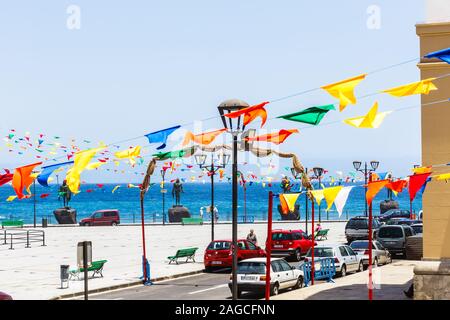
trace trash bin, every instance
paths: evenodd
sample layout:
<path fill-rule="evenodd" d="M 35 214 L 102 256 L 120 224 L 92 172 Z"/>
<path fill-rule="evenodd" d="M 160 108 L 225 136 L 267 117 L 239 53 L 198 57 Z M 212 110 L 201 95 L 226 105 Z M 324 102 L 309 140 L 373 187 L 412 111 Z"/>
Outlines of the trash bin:
<path fill-rule="evenodd" d="M 47 228 L 48 224 L 48 220 L 47 217 L 43 217 L 42 220 L 42 228 Z"/>
<path fill-rule="evenodd" d="M 64 282 L 67 282 L 67 289 L 69 286 L 69 265 L 61 265 L 60 268 L 60 273 L 61 285 L 61 289 L 64 288 L 63 285 Z"/>

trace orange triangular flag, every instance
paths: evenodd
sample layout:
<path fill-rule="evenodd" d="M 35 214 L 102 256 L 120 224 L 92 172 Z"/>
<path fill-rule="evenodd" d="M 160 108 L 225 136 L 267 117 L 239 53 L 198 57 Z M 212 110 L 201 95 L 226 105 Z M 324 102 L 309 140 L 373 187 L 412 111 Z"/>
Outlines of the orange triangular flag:
<path fill-rule="evenodd" d="M 183 143 L 183 147 L 184 146 L 188 144 L 192 141 L 193 141 L 198 144 L 207 145 L 213 142 L 216 138 L 218 136 L 227 130 L 225 129 L 222 129 L 218 130 L 195 135 L 190 131 L 187 132 L 184 139 Z"/>
<path fill-rule="evenodd" d="M 267 119 L 267 113 L 264 107 L 265 105 L 269 103 L 270 102 L 262 102 L 262 103 L 252 106 L 236 111 L 226 114 L 225 116 L 229 118 L 236 118 L 242 115 L 244 115 L 244 119 L 243 124 L 246 125 L 248 124 L 259 116 L 262 120 L 261 126 L 262 128 Z"/>
<path fill-rule="evenodd" d="M 379 180 L 367 183 L 367 187 L 366 200 L 369 205 L 371 204 L 373 199 L 379 192 L 379 191 L 389 183 L 389 180 L 385 179 L 386 180 Z"/>
<path fill-rule="evenodd" d="M 283 143 L 291 134 L 300 132 L 296 129 L 291 129 L 289 130 L 283 129 L 276 133 L 267 134 L 259 136 L 253 137 L 249 137 L 245 138 L 245 140 L 250 141 L 265 141 L 274 143 L 278 145 L 279 144 Z"/>
<path fill-rule="evenodd" d="M 386 187 L 387 188 L 391 190 L 396 192 L 397 193 L 402 192 L 402 190 L 407 186 L 408 182 L 405 180 L 396 180 L 398 181 L 393 181 L 387 184 Z"/>
<path fill-rule="evenodd" d="M 37 166 L 42 164 L 42 162 L 37 162 L 39 163 L 36 163 L 21 167 L 19 167 L 15 169 L 12 181 L 12 185 L 19 199 L 28 198 L 31 196 L 29 195 L 24 195 L 23 192 L 24 189 L 28 189 L 29 187 L 33 182 L 35 178 L 31 176 L 33 169 Z"/>

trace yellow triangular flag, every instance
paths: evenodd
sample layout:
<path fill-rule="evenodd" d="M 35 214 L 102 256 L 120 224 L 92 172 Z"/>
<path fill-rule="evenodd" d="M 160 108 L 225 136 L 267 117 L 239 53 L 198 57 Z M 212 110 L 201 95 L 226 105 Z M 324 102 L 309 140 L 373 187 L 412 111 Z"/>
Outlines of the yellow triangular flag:
<path fill-rule="evenodd" d="M 418 94 L 429 94 L 430 91 L 437 90 L 437 87 L 431 82 L 437 78 L 431 78 L 420 81 L 389 89 L 381 91 L 387 93 L 393 96 L 399 97 L 403 97 Z"/>
<path fill-rule="evenodd" d="M 105 162 L 101 162 L 99 161 L 97 162 L 93 162 L 88 164 L 86 167 L 87 170 L 92 170 L 96 169 L 105 164 Z"/>
<path fill-rule="evenodd" d="M 361 81 L 365 79 L 366 75 L 367 74 L 363 74 L 356 77 L 351 78 L 335 83 L 320 87 L 327 91 L 331 95 L 336 98 L 340 100 L 339 110 L 342 112 L 348 104 L 356 104 L 356 99 L 354 93 L 354 89 Z"/>
<path fill-rule="evenodd" d="M 366 115 L 364 116 L 357 117 L 346 119 L 343 122 L 357 128 L 378 128 L 381 124 L 386 116 L 392 112 L 390 111 L 378 113 L 377 114 L 378 108 L 378 102 L 375 102 L 375 103 Z"/>
<path fill-rule="evenodd" d="M 437 176 L 436 175 L 437 180 L 441 181 L 446 180 L 444 181 L 450 180 L 450 173 L 445 173 L 447 174 L 441 174 Z"/>
<path fill-rule="evenodd" d="M 11 195 L 13 196 L 9 196 L 6 200 L 8 202 L 10 202 L 17 198 L 17 196 L 15 195 Z"/>
<path fill-rule="evenodd" d="M 280 200 L 282 196 L 282 198 L 284 198 L 285 203 L 281 202 L 283 209 L 284 209 L 287 204 L 287 208 L 291 213 L 295 211 L 295 204 L 300 194 L 298 193 L 294 193 L 292 194 L 281 194 L 280 197 L 281 195 Z"/>
<path fill-rule="evenodd" d="M 141 151 L 141 146 L 136 146 L 136 147 L 121 151 L 117 152 L 114 154 L 116 158 L 122 159 L 124 158 L 128 158 L 132 166 L 133 165 L 134 166 L 136 162 L 135 161 L 135 157 L 139 156 Z"/>
<path fill-rule="evenodd" d="M 66 176 L 67 184 L 72 193 L 79 193 L 80 180 L 80 176 L 83 170 L 84 171 L 86 167 L 97 152 L 105 148 L 104 146 L 96 148 L 82 151 L 75 153 L 74 160 L 74 164 L 72 168 L 68 170 Z"/>
<path fill-rule="evenodd" d="M 339 192 L 342 190 L 343 186 L 338 186 L 336 187 L 332 187 L 324 189 L 323 188 L 324 193 L 324 197 L 327 203 L 327 206 L 326 211 L 330 211 L 329 210 L 334 202 Z"/>
<path fill-rule="evenodd" d="M 312 190 L 311 193 L 319 206 L 320 206 L 321 201 L 324 199 L 324 189 L 321 189 L 317 190 Z"/>

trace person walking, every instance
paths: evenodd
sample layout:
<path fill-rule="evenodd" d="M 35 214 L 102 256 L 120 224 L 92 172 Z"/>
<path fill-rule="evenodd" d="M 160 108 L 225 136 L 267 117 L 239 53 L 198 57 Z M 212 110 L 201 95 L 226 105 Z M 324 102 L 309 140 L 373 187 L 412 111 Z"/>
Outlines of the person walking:
<path fill-rule="evenodd" d="M 255 234 L 253 229 L 250 229 L 250 233 L 248 234 L 246 239 L 254 244 L 257 245 L 257 239 L 256 234 Z"/>

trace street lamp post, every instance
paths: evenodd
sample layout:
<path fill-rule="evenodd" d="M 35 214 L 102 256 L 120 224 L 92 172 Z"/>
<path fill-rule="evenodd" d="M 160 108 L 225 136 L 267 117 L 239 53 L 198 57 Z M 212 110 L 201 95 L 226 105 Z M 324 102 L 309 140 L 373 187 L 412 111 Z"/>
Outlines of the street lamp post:
<path fill-rule="evenodd" d="M 319 184 L 319 189 L 322 189 L 321 183 L 321 179 L 324 171 L 324 169 L 320 167 L 315 167 L 314 166 L 313 171 L 316 179 L 317 177 Z M 319 204 L 319 223 L 321 223 L 321 207 Z M 314 230 L 313 231 L 314 233 Z"/>
<path fill-rule="evenodd" d="M 237 228 L 238 212 L 237 208 L 238 194 L 238 183 L 237 178 L 238 170 L 237 166 L 238 154 L 237 145 L 238 147 L 238 136 L 242 133 L 245 128 L 241 116 L 234 118 L 230 118 L 226 117 L 226 114 L 249 107 L 249 104 L 239 99 L 231 99 L 223 102 L 217 107 L 224 126 L 232 135 L 233 139 L 232 152 L 233 156 L 232 169 L 232 256 L 232 299 L 236 300 L 238 295 L 237 280 L 237 269 L 238 259 L 237 252 L 238 248 L 237 239 Z"/>
<path fill-rule="evenodd" d="M 308 211 L 308 195 L 306 191 L 305 194 L 305 231 L 307 235 L 308 233 Z M 295 180 L 300 179 L 301 179 L 301 174 L 298 174 L 295 168 L 291 168 L 291 173 Z M 307 175 L 308 169 L 309 168 L 305 168 L 305 173 L 303 174 Z M 301 186 L 301 181 L 300 184 Z"/>
<path fill-rule="evenodd" d="M 161 191 L 162 195 L 162 213 L 163 225 L 165 225 L 165 188 L 165 170 L 163 169 L 161 169 L 160 174 L 161 172 L 162 182 L 162 187 Z"/>
<path fill-rule="evenodd" d="M 206 169 L 211 179 L 211 203 L 210 207 L 211 219 L 211 241 L 214 241 L 214 226 L 215 222 L 214 203 L 214 176 L 216 172 L 220 169 L 224 168 L 228 163 L 230 156 L 227 154 L 221 154 L 219 157 L 219 164 L 215 164 L 213 154 L 211 154 L 211 163 L 209 166 L 205 164 L 207 156 L 204 154 L 200 154 L 194 156 L 197 165 L 202 169 Z"/>
<path fill-rule="evenodd" d="M 368 169 L 367 161 L 366 163 L 365 161 L 364 169 L 361 169 L 362 162 L 360 161 L 353 161 L 353 165 L 355 170 L 364 174 L 365 184 L 364 186 L 365 190 L 365 196 L 367 193 L 367 186 L 369 175 L 377 169 L 379 165 L 379 161 L 376 161 L 372 160 L 371 162 L 370 160 L 371 169 Z M 366 199 L 364 199 L 365 205 L 365 215 L 367 218 L 368 214 L 368 208 Z"/>

